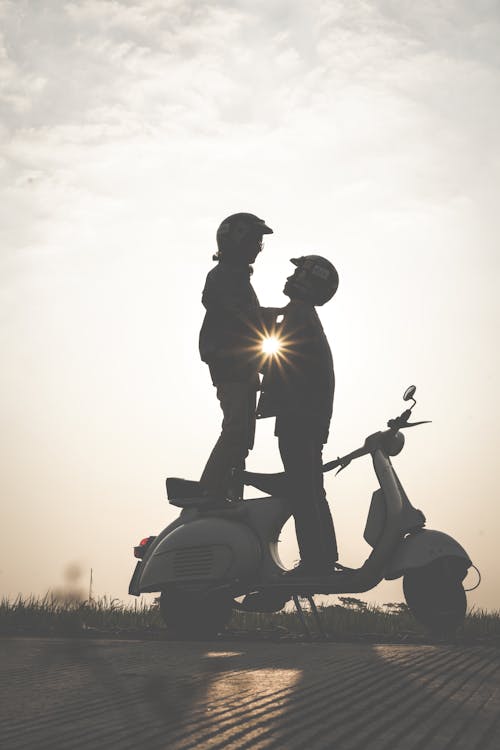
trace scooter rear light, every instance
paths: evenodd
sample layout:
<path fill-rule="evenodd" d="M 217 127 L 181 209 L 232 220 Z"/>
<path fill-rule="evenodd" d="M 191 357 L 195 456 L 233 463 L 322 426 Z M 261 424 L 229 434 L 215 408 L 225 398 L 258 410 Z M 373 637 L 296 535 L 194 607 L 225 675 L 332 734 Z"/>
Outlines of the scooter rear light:
<path fill-rule="evenodd" d="M 151 542 L 157 537 L 153 536 L 148 536 L 150 537 L 143 538 L 138 545 L 134 547 L 134 557 L 142 560 Z"/>

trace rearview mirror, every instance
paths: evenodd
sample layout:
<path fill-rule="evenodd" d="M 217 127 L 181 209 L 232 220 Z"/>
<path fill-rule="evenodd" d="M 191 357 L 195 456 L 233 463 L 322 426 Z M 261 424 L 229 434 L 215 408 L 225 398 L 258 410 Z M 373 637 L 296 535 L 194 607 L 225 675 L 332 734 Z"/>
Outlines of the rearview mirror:
<path fill-rule="evenodd" d="M 405 391 L 403 396 L 403 400 L 405 401 L 414 400 L 414 395 L 416 391 L 416 386 L 414 385 L 410 385 Z"/>

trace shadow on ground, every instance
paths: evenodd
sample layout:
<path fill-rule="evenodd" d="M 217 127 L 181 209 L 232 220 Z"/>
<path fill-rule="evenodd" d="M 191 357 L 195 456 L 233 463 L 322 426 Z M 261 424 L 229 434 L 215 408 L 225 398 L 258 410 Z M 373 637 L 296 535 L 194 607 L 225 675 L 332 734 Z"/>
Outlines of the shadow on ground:
<path fill-rule="evenodd" d="M 0 641 L 3 668 L 1 682 L 3 716 L 0 733 L 0 745 L 6 750 L 52 747 L 77 748 L 103 747 L 184 750 L 191 748 L 287 748 L 370 748 L 485 749 L 499 746 L 500 653 L 495 649 L 475 647 L 323 643 L 163 642 L 13 638 Z"/>

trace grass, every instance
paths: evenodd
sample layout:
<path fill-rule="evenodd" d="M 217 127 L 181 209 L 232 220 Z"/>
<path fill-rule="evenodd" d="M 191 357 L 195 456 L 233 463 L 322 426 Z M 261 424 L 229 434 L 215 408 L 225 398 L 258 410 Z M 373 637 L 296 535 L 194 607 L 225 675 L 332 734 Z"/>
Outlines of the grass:
<path fill-rule="evenodd" d="M 421 641 L 427 637 L 426 629 L 416 622 L 405 603 L 389 603 L 382 605 L 367 604 L 353 597 L 339 597 L 340 604 L 318 608 L 323 628 L 327 635 L 339 640 L 354 640 L 367 638 L 401 642 L 407 641 Z M 473 608 L 467 615 L 463 626 L 458 630 L 457 637 L 462 642 L 486 642 L 500 645 L 500 611 L 489 612 Z M 255 613 L 239 613 L 233 618 L 232 625 L 249 631 L 273 627 L 278 629 L 283 628 L 292 633 L 301 633 L 300 623 L 294 611 L 290 610 L 270 615 Z M 311 613 L 307 613 L 307 620 L 310 630 L 314 632 L 314 626 Z"/>
<path fill-rule="evenodd" d="M 0 634 L 80 635 L 95 631 L 115 632 L 140 630 L 145 631 L 162 628 L 162 623 L 158 607 L 149 605 L 140 601 L 134 606 L 129 606 L 118 600 L 105 597 L 83 602 L 70 597 L 62 598 L 49 593 L 42 597 L 31 596 L 27 597 L 19 596 L 12 602 L 4 598 L 0 603 Z"/>
<path fill-rule="evenodd" d="M 342 638 L 346 637 L 373 634 L 390 636 L 403 635 L 408 633 L 423 634 L 424 630 L 417 624 L 407 609 L 406 605 L 398 604 L 390 604 L 382 606 L 368 605 L 352 597 L 338 597 L 341 603 L 330 606 L 318 608 L 323 627 L 326 633 Z M 276 628 L 284 628 L 291 632 L 301 632 L 300 622 L 294 610 L 290 608 L 285 611 L 270 615 L 266 615 L 258 613 L 239 613 L 233 618 L 235 626 L 248 630 L 252 630 L 260 628 L 268 628 L 272 625 Z M 311 612 L 307 612 L 306 620 L 310 629 L 314 629 Z"/>
<path fill-rule="evenodd" d="M 164 637 L 166 633 L 157 605 L 138 600 L 131 607 L 116 599 L 104 597 L 90 601 L 82 601 L 47 594 L 43 597 L 18 597 L 13 602 L 3 598 L 0 604 L 0 635 L 102 636 L 143 637 Z M 353 597 L 338 597 L 339 604 L 319 608 L 322 625 L 329 637 L 339 640 L 365 639 L 402 642 L 426 639 L 426 632 L 414 619 L 404 603 L 388 603 L 382 606 L 370 605 Z M 235 637 L 269 637 L 279 640 L 298 636 L 303 631 L 294 609 L 288 608 L 283 612 L 270 614 L 235 612 L 228 628 L 228 635 Z M 474 609 L 468 613 L 464 624 L 457 634 L 460 642 L 483 642 L 500 645 L 500 613 Z M 306 619 L 311 631 L 315 632 L 311 614 L 306 611 Z"/>

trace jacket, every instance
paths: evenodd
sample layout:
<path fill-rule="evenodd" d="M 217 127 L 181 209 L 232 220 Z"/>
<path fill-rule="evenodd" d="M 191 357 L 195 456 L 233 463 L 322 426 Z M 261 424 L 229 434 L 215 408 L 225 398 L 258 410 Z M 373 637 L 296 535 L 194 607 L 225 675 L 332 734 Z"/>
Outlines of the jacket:
<path fill-rule="evenodd" d="M 276 427 L 275 434 L 279 436 L 284 430 L 299 429 L 312 433 L 323 443 L 327 441 L 333 406 L 335 380 L 332 353 L 318 315 L 312 304 L 299 300 L 292 300 L 284 310 L 284 317 L 279 329 L 278 336 L 281 342 L 281 349 L 275 357 L 269 360 L 263 374 L 262 392 L 257 409 L 257 418 L 276 416 Z"/>
<path fill-rule="evenodd" d="M 209 367 L 213 383 L 217 384 L 226 381 L 241 381 L 256 377 L 259 367 L 262 324 L 259 301 L 250 282 L 252 269 L 247 265 L 237 265 L 222 260 L 208 273 L 202 296 L 202 303 L 206 310 L 199 337 L 199 349 L 201 358 Z"/>

